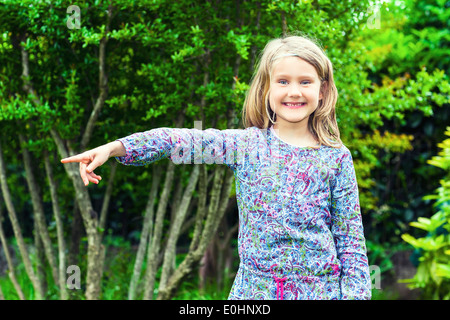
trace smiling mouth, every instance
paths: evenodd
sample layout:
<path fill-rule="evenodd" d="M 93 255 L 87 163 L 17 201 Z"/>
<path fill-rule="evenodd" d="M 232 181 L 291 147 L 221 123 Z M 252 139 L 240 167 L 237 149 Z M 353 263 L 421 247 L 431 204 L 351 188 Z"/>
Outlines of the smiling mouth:
<path fill-rule="evenodd" d="M 283 102 L 282 105 L 289 108 L 299 108 L 306 105 L 306 103 L 304 102 L 294 102 L 296 103 L 288 102 Z"/>

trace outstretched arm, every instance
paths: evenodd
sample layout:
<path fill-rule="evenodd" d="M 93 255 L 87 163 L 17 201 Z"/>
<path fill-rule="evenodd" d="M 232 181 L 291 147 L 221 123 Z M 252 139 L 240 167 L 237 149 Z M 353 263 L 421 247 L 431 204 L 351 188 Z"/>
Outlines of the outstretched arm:
<path fill-rule="evenodd" d="M 234 168 L 241 158 L 250 137 L 245 137 L 245 130 L 237 129 L 232 129 L 220 130 L 212 128 L 203 130 L 192 128 L 172 128 L 162 127 L 143 132 L 138 132 L 124 138 L 119 139 L 122 143 L 126 151 L 126 156 L 122 157 L 115 157 L 119 162 L 125 165 L 146 165 L 167 157 L 176 164 L 200 164 L 204 163 L 209 164 L 227 164 L 230 168 Z M 237 153 L 237 149 L 242 150 Z"/>
<path fill-rule="evenodd" d="M 125 149 L 123 145 L 120 141 L 117 140 L 101 146 L 84 152 L 80 154 L 62 159 L 60 163 L 67 163 L 80 162 L 80 175 L 86 187 L 90 182 L 98 184 L 102 177 L 94 173 L 94 170 L 98 167 L 102 165 L 111 157 L 120 157 L 126 155 Z"/>
<path fill-rule="evenodd" d="M 211 128 L 205 130 L 181 128 L 169 128 L 163 127 L 135 133 L 102 146 L 68 158 L 62 159 L 61 163 L 80 162 L 80 175 L 86 187 L 91 182 L 98 184 L 101 177 L 92 172 L 107 161 L 110 157 L 114 157 L 121 163 L 125 165 L 146 165 L 167 157 L 176 164 L 188 164 L 217 163 L 226 164 L 233 170 L 244 154 L 245 147 L 251 137 L 245 137 L 246 130 L 236 129 L 219 130 Z M 235 151 L 239 148 L 243 150 L 239 152 Z"/>

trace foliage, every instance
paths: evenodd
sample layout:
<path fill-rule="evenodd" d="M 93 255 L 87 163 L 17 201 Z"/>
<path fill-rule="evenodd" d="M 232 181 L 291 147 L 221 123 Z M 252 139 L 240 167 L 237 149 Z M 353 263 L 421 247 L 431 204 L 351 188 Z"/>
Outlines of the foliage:
<path fill-rule="evenodd" d="M 450 138 L 437 145 L 443 149 L 439 154 L 427 162 L 446 171 L 446 176 L 440 182 L 441 186 L 437 190 L 435 194 L 424 197 L 429 200 L 436 200 L 433 207 L 438 211 L 429 218 L 419 217 L 417 221 L 409 223 L 411 226 L 426 231 L 427 235 L 419 238 L 415 238 L 409 234 L 402 235 L 402 239 L 421 252 L 420 261 L 417 272 L 413 279 L 407 280 L 411 288 L 419 288 L 423 289 L 423 297 L 427 299 L 450 299 Z M 450 127 L 447 127 L 446 135 L 450 137 L 450 132 Z"/>
<path fill-rule="evenodd" d="M 416 231 L 410 229 L 409 223 L 421 216 L 430 216 L 432 212 L 429 200 L 422 200 L 423 196 L 431 192 L 437 187 L 436 182 L 441 174 L 437 168 L 426 165 L 426 160 L 436 153 L 436 141 L 442 140 L 445 127 L 450 119 L 449 105 L 450 97 L 450 88 L 448 76 L 450 51 L 449 46 L 448 10 L 442 9 L 445 5 L 440 1 L 407 0 L 398 2 L 373 3 L 378 8 L 379 28 L 367 28 L 357 35 L 358 40 L 349 44 L 356 52 L 356 58 L 364 73 L 367 83 L 359 94 L 345 95 L 344 101 L 354 101 L 355 110 L 358 114 L 356 121 L 362 121 L 366 124 L 350 135 L 362 142 L 354 153 L 359 185 L 362 189 L 360 194 L 362 209 L 366 214 L 365 225 L 366 237 L 378 244 L 392 247 L 402 242 L 400 237 L 402 233 Z M 355 119 L 348 118 L 348 126 L 353 125 Z M 387 139 L 380 139 L 384 134 Z"/>

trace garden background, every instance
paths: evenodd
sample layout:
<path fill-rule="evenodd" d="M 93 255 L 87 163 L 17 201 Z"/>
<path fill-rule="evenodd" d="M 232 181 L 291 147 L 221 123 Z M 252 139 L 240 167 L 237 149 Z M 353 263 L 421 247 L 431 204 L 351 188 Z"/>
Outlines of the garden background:
<path fill-rule="evenodd" d="M 359 1 L 212 0 L 208 1 L 162 0 L 30 1 L 0 0 L 0 299 L 226 299 L 237 269 L 237 211 L 233 173 L 224 165 L 175 165 L 166 158 L 146 167 L 123 167 L 112 159 L 97 171 L 104 179 L 97 185 L 83 186 L 76 165 L 61 165 L 59 159 L 136 132 L 158 127 L 194 127 L 194 121 L 201 121 L 202 128 L 242 128 L 241 113 L 244 96 L 259 54 L 268 40 L 289 33 L 301 33 L 317 39 L 333 63 L 338 92 L 337 117 L 343 141 L 352 152 L 360 191 L 360 200 L 370 265 L 375 266 L 373 299 L 450 299 L 450 141 L 449 112 L 450 2 L 445 0 Z"/>

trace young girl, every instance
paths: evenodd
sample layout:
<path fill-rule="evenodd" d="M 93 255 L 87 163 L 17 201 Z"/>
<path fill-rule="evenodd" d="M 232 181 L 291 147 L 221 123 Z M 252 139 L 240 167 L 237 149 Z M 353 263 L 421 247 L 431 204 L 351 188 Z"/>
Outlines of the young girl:
<path fill-rule="evenodd" d="M 134 134 L 75 156 L 63 159 L 63 163 L 80 162 L 80 174 L 85 184 L 98 183 L 101 178 L 92 171 L 113 156 L 124 165 L 144 165 L 166 157 L 177 163 L 224 163 L 234 172 L 239 213 L 239 247 L 240 265 L 228 299 L 371 299 L 371 286 L 359 202 L 358 188 L 351 153 L 341 142 L 335 115 L 335 106 L 338 94 L 334 82 L 331 62 L 314 42 L 304 37 L 292 36 L 270 41 L 264 49 L 247 95 L 243 110 L 244 129 L 217 130 L 213 129 L 160 128 Z"/>

